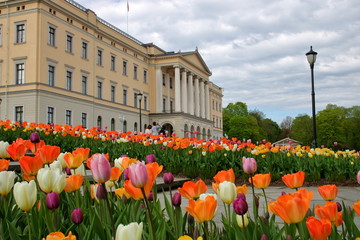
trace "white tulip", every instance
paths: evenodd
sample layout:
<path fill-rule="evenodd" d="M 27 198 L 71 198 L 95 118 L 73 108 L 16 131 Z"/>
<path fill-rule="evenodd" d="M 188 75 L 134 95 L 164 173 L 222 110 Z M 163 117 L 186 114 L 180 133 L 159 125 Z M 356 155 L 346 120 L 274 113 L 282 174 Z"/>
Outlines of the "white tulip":
<path fill-rule="evenodd" d="M 247 215 L 246 213 L 243 215 L 236 215 L 236 217 L 237 223 L 240 228 L 246 228 L 248 226 L 249 222 L 249 220 Z M 243 220 L 244 217 L 244 222 Z"/>
<path fill-rule="evenodd" d="M 66 152 L 64 153 L 60 153 L 57 158 L 57 162 L 58 160 L 61 164 L 63 169 L 64 168 L 67 166 L 65 161 L 64 156 L 68 153 Z"/>
<path fill-rule="evenodd" d="M 6 151 L 9 145 L 9 143 L 8 142 L 0 141 L 0 158 L 9 158 L 10 156 L 7 151 Z"/>
<path fill-rule="evenodd" d="M 25 211 L 29 211 L 34 205 L 37 199 L 37 191 L 36 184 L 34 180 L 31 180 L 29 183 L 25 181 L 21 182 L 17 182 L 14 187 L 14 196 L 16 203 L 21 210 Z"/>
<path fill-rule="evenodd" d="M 6 196 L 11 190 L 14 184 L 15 176 L 16 178 L 15 172 L 11 171 L 4 171 L 0 172 L 0 195 Z"/>
<path fill-rule="evenodd" d="M 225 181 L 219 184 L 219 186 L 218 193 L 220 198 L 223 202 L 227 204 L 231 204 L 236 197 L 237 193 L 236 192 L 236 187 L 234 183 L 227 181 Z"/>
<path fill-rule="evenodd" d="M 141 240 L 142 233 L 143 229 L 143 223 L 141 222 L 140 224 L 135 222 L 133 222 L 125 226 L 121 224 L 117 227 L 116 233 L 115 240 Z"/>
<path fill-rule="evenodd" d="M 55 192 L 59 194 L 62 192 L 66 184 L 66 174 L 60 173 L 62 172 L 58 169 L 52 169 L 47 166 L 44 167 L 46 168 L 43 168 L 38 171 L 37 178 L 40 187 L 42 191 L 47 192 L 45 193 Z"/>

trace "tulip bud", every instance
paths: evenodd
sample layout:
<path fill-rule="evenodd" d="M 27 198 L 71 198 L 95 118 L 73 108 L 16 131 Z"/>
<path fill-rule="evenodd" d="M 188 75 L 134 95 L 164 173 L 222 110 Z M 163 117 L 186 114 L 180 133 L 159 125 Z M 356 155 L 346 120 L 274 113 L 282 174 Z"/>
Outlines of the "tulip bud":
<path fill-rule="evenodd" d="M 80 224 L 83 220 L 83 213 L 81 209 L 79 208 L 77 208 L 73 210 L 71 215 L 71 219 L 74 224 Z"/>
<path fill-rule="evenodd" d="M 234 200 L 236 196 L 236 187 L 234 183 L 227 181 L 225 181 L 219 184 L 219 186 L 218 193 L 222 201 L 227 204 L 231 204 Z"/>
<path fill-rule="evenodd" d="M 154 193 L 150 192 L 147 197 L 147 198 L 149 201 L 153 201 L 153 194 Z"/>
<path fill-rule="evenodd" d="M 53 210 L 58 208 L 60 204 L 60 198 L 58 194 L 55 192 L 51 192 L 53 193 L 48 193 L 46 196 L 46 206 L 49 210 Z"/>
<path fill-rule="evenodd" d="M 248 210 L 248 205 L 245 199 L 241 198 L 238 198 L 233 201 L 233 208 L 236 213 L 236 214 L 240 215 L 244 215 Z"/>
<path fill-rule="evenodd" d="M 360 185 L 360 170 L 357 174 L 357 181 Z"/>
<path fill-rule="evenodd" d="M 178 192 L 176 192 L 172 197 L 172 205 L 175 206 L 180 206 L 181 204 L 181 199 L 182 201 L 181 196 L 182 195 Z"/>
<path fill-rule="evenodd" d="M 71 174 L 72 176 L 71 169 L 67 167 L 66 167 L 65 170 L 66 174 L 70 176 Z"/>
<path fill-rule="evenodd" d="M 14 171 L 3 171 L 1 172 L 0 173 L 0 195 L 6 196 L 11 190 L 13 188 L 14 182 L 16 176 Z"/>
<path fill-rule="evenodd" d="M 141 240 L 143 228 L 143 223 L 139 223 L 133 222 L 129 224 L 124 226 L 123 224 L 120 224 L 117 229 L 116 231 L 115 240 Z"/>
<path fill-rule="evenodd" d="M 339 212 L 343 211 L 342 210 L 342 205 L 338 202 L 336 202 L 338 211 Z"/>
<path fill-rule="evenodd" d="M 93 160 L 90 162 L 93 178 L 96 182 L 100 183 L 104 183 L 110 179 L 111 173 L 111 167 L 109 162 L 105 156 L 104 154 L 96 154 L 93 156 Z"/>
<path fill-rule="evenodd" d="M 146 158 L 146 164 L 154 162 L 156 162 L 156 158 L 154 154 L 149 154 L 151 155 L 147 155 Z"/>
<path fill-rule="evenodd" d="M 25 211 L 30 211 L 36 202 L 37 198 L 37 191 L 36 184 L 34 180 L 29 181 L 31 182 L 18 182 L 14 185 L 14 189 L 13 192 L 16 203 L 21 210 Z"/>
<path fill-rule="evenodd" d="M 268 240 L 268 236 L 267 238 L 266 234 L 262 234 L 262 235 L 260 240 Z"/>
<path fill-rule="evenodd" d="M 246 200 L 246 195 L 243 193 L 238 193 L 237 196 L 237 198 L 244 198 L 242 199 Z"/>
<path fill-rule="evenodd" d="M 103 184 L 98 184 L 97 186 L 96 193 L 96 197 L 99 199 L 105 199 L 106 197 L 107 191 Z"/>
<path fill-rule="evenodd" d="M 172 173 L 164 173 L 163 178 L 165 184 L 169 184 L 173 183 L 174 179 L 174 177 Z"/>
<path fill-rule="evenodd" d="M 254 197 L 255 201 L 256 207 L 259 208 L 259 197 L 256 196 Z"/>
<path fill-rule="evenodd" d="M 40 138 L 37 132 L 33 132 L 35 133 L 31 133 L 30 136 L 30 140 L 32 143 L 36 143 L 35 144 L 40 142 Z"/>
<path fill-rule="evenodd" d="M 282 191 L 281 194 L 282 196 L 288 194 L 286 192 Z"/>
<path fill-rule="evenodd" d="M 132 185 L 138 188 L 141 188 L 145 186 L 148 180 L 148 174 L 147 169 L 144 163 L 139 161 L 135 163 L 130 165 L 129 168 L 130 178 Z"/>
<path fill-rule="evenodd" d="M 124 179 L 125 181 L 129 179 L 129 170 L 127 167 L 124 171 L 123 176 L 124 174 Z"/>
<path fill-rule="evenodd" d="M 243 214 L 245 215 L 236 215 L 236 219 L 237 223 L 240 228 L 246 228 L 249 223 L 249 220 L 247 214 Z"/>
<path fill-rule="evenodd" d="M 247 158 L 243 157 L 242 162 L 243 169 L 245 173 L 251 174 L 255 172 L 256 172 L 257 168 L 257 163 L 255 159 L 253 158 Z"/>

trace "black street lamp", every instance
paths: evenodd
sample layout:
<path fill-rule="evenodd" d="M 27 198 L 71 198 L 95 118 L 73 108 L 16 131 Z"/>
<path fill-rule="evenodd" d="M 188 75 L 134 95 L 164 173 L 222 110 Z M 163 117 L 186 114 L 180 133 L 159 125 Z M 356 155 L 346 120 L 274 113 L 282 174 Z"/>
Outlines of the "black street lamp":
<path fill-rule="evenodd" d="M 312 141 L 313 148 L 317 148 L 317 143 L 316 124 L 315 103 L 315 99 L 314 82 L 314 64 L 316 60 L 317 52 L 313 51 L 311 45 L 310 50 L 307 54 L 306 52 L 307 59 L 310 65 L 311 73 L 311 81 L 312 89 L 311 93 L 312 97 L 312 109 L 313 127 L 313 143 Z"/>
<path fill-rule="evenodd" d="M 139 115 L 140 125 L 140 129 L 139 127 L 140 131 L 138 132 L 142 132 L 142 116 L 141 112 L 142 108 L 141 103 L 143 94 L 141 93 L 137 93 L 136 95 L 139 101 Z"/>

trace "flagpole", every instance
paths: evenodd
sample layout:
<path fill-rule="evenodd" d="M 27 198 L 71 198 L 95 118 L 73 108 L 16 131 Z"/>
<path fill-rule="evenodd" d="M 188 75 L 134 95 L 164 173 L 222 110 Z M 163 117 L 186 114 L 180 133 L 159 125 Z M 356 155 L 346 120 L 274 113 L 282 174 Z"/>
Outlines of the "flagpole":
<path fill-rule="evenodd" d="M 127 0 L 127 34 L 128 32 L 128 21 L 129 7 L 129 3 Z"/>

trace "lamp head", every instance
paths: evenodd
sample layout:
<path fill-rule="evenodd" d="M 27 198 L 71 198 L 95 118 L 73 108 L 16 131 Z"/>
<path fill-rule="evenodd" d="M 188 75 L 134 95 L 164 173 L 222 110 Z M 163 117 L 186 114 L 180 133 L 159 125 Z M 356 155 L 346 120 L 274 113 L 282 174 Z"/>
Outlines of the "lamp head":
<path fill-rule="evenodd" d="M 314 64 L 316 60 L 317 52 L 316 52 L 312 50 L 312 45 L 310 48 L 310 51 L 306 53 L 307 59 L 310 65 Z"/>

